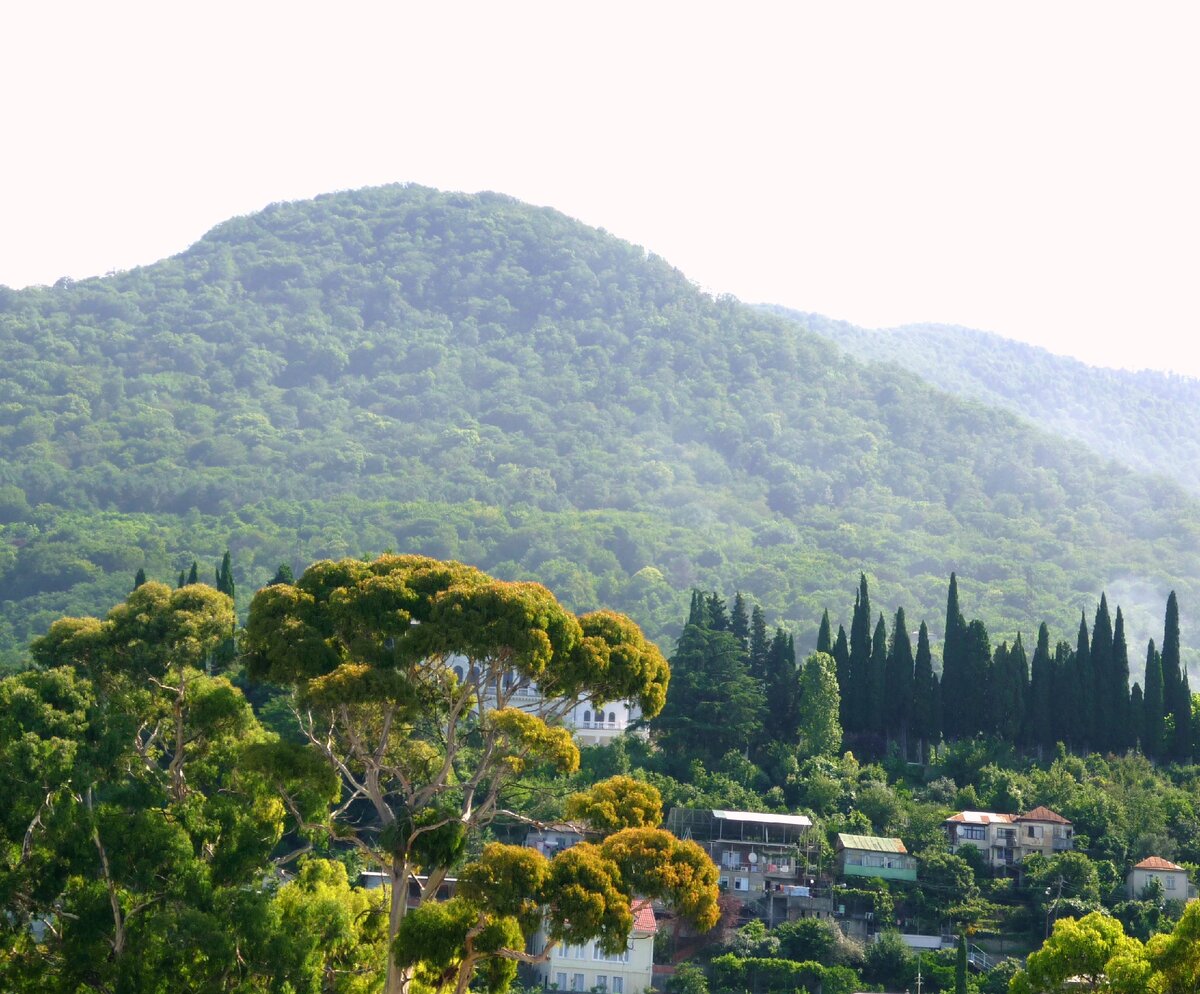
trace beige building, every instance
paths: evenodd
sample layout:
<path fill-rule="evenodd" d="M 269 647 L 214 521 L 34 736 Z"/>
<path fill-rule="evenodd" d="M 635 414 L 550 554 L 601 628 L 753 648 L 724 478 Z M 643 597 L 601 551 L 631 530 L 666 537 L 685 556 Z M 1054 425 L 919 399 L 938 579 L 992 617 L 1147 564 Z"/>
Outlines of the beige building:
<path fill-rule="evenodd" d="M 948 818 L 943 824 L 952 852 L 958 852 L 964 844 L 973 846 L 982 852 L 988 865 L 995 869 L 1009 869 L 1017 867 L 1029 854 L 1038 853 L 1048 857 L 1073 848 L 1073 827 L 1071 822 L 1043 805 L 1021 815 L 971 811 L 962 811 Z"/>
<path fill-rule="evenodd" d="M 657 929 L 655 918 L 649 901 L 641 900 L 633 903 L 634 925 L 626 950 L 618 955 L 604 953 L 594 941 L 578 946 L 555 946 L 546 962 L 536 968 L 544 988 L 560 991 L 597 991 L 609 994 L 643 994 L 652 987 L 654 940 Z M 540 931 L 531 945 L 535 952 L 544 951 L 546 943 L 545 934 Z"/>
<path fill-rule="evenodd" d="M 1183 901 L 1195 898 L 1195 889 L 1189 885 L 1186 869 L 1160 857 L 1151 856 L 1136 864 L 1130 871 L 1127 877 L 1128 896 L 1132 900 L 1138 900 L 1147 888 L 1156 880 L 1162 887 L 1162 892 L 1165 899 Z"/>

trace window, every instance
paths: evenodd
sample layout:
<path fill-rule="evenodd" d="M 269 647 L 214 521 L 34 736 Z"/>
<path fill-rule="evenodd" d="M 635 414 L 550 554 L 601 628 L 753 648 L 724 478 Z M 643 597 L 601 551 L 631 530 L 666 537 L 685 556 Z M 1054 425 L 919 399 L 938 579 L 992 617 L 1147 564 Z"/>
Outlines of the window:
<path fill-rule="evenodd" d="M 602 991 L 607 991 L 607 975 L 597 975 L 595 987 Z"/>
<path fill-rule="evenodd" d="M 592 714 L 590 710 L 585 710 L 583 719 L 585 723 L 590 723 L 591 719 L 591 714 Z"/>
<path fill-rule="evenodd" d="M 615 712 L 609 712 L 608 719 L 610 725 L 615 725 L 616 721 L 616 716 Z"/>
<path fill-rule="evenodd" d="M 1176 889 L 1176 878 L 1173 874 L 1165 877 L 1166 887 L 1167 890 L 1172 890 Z"/>
<path fill-rule="evenodd" d="M 974 840 L 986 840 L 986 828 L 983 826 L 969 825 L 964 825 L 959 827 L 957 835 L 959 839 Z"/>
<path fill-rule="evenodd" d="M 623 989 L 623 977 L 614 975 L 612 978 L 611 987 L 612 994 L 624 994 Z"/>
<path fill-rule="evenodd" d="M 567 974 L 564 972 L 556 972 L 555 977 L 555 984 L 560 991 L 565 991 L 567 987 Z"/>
<path fill-rule="evenodd" d="M 736 877 L 734 883 L 734 891 L 749 891 L 749 881 L 747 877 Z"/>
<path fill-rule="evenodd" d="M 575 973 L 572 975 L 571 990 L 574 991 L 584 991 L 584 973 Z"/>

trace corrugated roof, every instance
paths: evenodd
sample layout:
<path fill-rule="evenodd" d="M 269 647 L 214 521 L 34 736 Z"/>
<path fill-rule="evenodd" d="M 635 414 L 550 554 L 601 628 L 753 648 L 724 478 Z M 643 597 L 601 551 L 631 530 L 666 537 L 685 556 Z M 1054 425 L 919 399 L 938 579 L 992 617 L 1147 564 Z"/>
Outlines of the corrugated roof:
<path fill-rule="evenodd" d="M 1039 806 L 1017 817 L 1016 821 L 1034 821 L 1068 825 L 1072 824 L 1070 821 L 1052 810 L 1044 806 Z"/>
<path fill-rule="evenodd" d="M 845 849 L 850 849 L 901 854 L 906 854 L 907 851 L 901 839 L 856 835 L 844 833 L 838 833 L 837 838 L 840 846 Z"/>
<path fill-rule="evenodd" d="M 657 924 L 650 901 L 645 899 L 634 902 L 631 908 L 634 918 L 634 930 L 653 934 L 657 932 Z"/>
<path fill-rule="evenodd" d="M 984 825 L 993 824 L 1009 824 L 1014 822 L 1014 816 L 1007 814 L 1000 814 L 988 812 L 968 811 L 962 811 L 946 819 L 947 822 Z"/>
<path fill-rule="evenodd" d="M 783 815 L 771 813 L 730 811 L 726 810 L 712 809 L 713 818 L 731 821 L 750 822 L 785 825 L 808 828 L 812 826 L 812 822 L 807 816 L 799 815 Z"/>
<path fill-rule="evenodd" d="M 1184 868 L 1173 863 L 1163 858 L 1155 856 L 1151 856 L 1143 860 L 1135 865 L 1134 869 L 1169 871 L 1184 871 Z"/>

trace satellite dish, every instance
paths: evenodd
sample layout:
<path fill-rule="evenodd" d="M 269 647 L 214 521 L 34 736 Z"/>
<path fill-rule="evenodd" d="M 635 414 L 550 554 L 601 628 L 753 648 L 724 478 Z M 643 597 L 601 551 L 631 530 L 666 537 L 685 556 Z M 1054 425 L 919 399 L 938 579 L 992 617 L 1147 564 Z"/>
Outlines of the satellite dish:
<path fill-rule="evenodd" d="M 758 854 L 754 852 L 751 852 L 748 857 L 750 863 L 757 863 L 758 859 Z"/>

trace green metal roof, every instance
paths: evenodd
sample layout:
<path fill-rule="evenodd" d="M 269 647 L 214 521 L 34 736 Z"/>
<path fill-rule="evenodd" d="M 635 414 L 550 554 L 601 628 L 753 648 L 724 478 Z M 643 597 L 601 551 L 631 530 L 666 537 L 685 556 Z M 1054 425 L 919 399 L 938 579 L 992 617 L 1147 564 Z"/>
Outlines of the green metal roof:
<path fill-rule="evenodd" d="M 849 849 L 904 854 L 908 853 L 900 838 L 887 838 L 839 833 L 837 837 L 839 845 L 845 849 Z"/>

